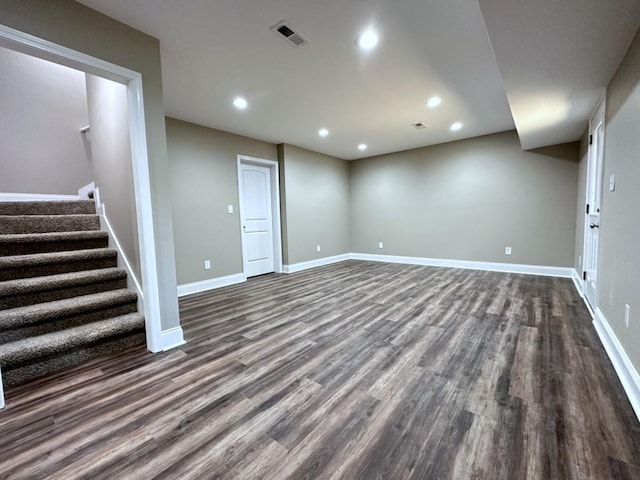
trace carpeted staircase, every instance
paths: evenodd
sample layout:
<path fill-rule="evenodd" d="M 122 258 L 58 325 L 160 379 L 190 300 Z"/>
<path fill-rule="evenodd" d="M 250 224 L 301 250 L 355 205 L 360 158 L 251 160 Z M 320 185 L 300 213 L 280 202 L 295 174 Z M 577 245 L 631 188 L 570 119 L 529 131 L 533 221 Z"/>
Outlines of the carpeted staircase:
<path fill-rule="evenodd" d="M 26 202 L 0 202 L 0 363 L 4 386 L 12 386 L 81 363 L 91 358 L 110 354 L 132 346 L 145 344 L 144 319 L 137 311 L 137 294 L 126 288 L 126 271 L 117 268 L 117 251 L 108 248 L 108 233 L 101 231 L 93 200 L 82 201 Z"/>

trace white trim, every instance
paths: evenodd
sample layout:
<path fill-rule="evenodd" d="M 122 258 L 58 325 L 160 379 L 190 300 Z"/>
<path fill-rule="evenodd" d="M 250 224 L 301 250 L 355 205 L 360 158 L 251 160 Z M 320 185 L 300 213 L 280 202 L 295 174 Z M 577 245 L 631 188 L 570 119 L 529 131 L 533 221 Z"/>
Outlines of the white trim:
<path fill-rule="evenodd" d="M 163 350 L 159 285 L 150 183 L 142 77 L 140 73 L 129 69 L 39 38 L 0 24 L 0 46 L 15 50 L 127 85 L 128 99 L 129 127 L 130 133 L 133 177 L 135 197 L 142 279 L 144 287 L 145 324 L 147 347 L 152 353 Z"/>
<path fill-rule="evenodd" d="M 96 186 L 95 187 L 95 182 L 91 182 L 91 183 L 85 186 L 81 187 L 78 191 L 78 197 L 81 199 L 89 199 L 89 193 L 90 193 L 95 190 Z"/>
<path fill-rule="evenodd" d="M 238 195 L 238 211 L 241 224 L 242 197 L 241 164 L 251 164 L 270 168 L 272 210 L 272 230 L 274 249 L 274 269 L 275 273 L 279 273 L 283 272 L 282 248 L 281 227 L 279 167 L 279 163 L 276 161 L 238 154 L 237 159 Z M 240 225 L 240 232 L 242 248 L 243 268 L 244 270 L 246 256 L 245 239 L 242 230 L 242 225 Z"/>
<path fill-rule="evenodd" d="M 104 204 L 100 204 L 97 211 L 100 219 L 101 228 L 109 233 L 110 241 L 112 242 L 118 253 L 119 259 L 126 270 L 128 275 L 128 280 L 130 280 L 140 298 L 144 300 L 144 293 L 141 285 L 115 233 L 110 223 L 106 214 L 106 209 Z M 99 189 L 96 189 L 94 197 L 99 199 Z M 144 313 L 143 309 L 140 313 Z"/>
<path fill-rule="evenodd" d="M 1 368 L 0 370 L 0 409 L 3 409 L 5 406 L 4 392 L 3 389 L 2 379 Z"/>
<path fill-rule="evenodd" d="M 167 330 L 162 331 L 161 335 L 163 348 L 161 350 L 166 351 L 187 343 L 185 342 L 182 327 L 178 326 Z"/>
<path fill-rule="evenodd" d="M 80 199 L 79 195 L 50 194 L 43 194 L 21 193 L 0 193 L 0 202 L 39 201 L 76 201 Z"/>
<path fill-rule="evenodd" d="M 0 24 L 0 46 L 1 46 L 47 60 L 114 81 L 125 84 L 140 74 L 132 70 L 68 48 Z"/>
<path fill-rule="evenodd" d="M 618 339 L 615 333 L 599 308 L 597 308 L 593 323 L 597 333 L 621 382 L 627 396 L 639 421 L 640 419 L 640 376 L 625 351 Z"/>
<path fill-rule="evenodd" d="M 309 269 L 327 265 L 352 259 L 352 254 L 343 254 L 339 255 L 312 260 L 289 265 L 283 265 L 283 273 L 293 273 Z"/>
<path fill-rule="evenodd" d="M 246 276 L 242 273 L 231 275 L 185 284 L 178 285 L 177 290 L 178 297 L 181 297 L 219 288 L 241 283 L 247 280 Z"/>
<path fill-rule="evenodd" d="M 576 269 L 574 269 L 573 272 L 572 279 L 575 287 L 577 291 L 581 297 L 584 297 L 583 283 L 583 279 L 582 278 Z"/>
<path fill-rule="evenodd" d="M 467 269 L 523 274 L 569 278 L 573 277 L 573 269 L 566 267 L 543 266 L 533 265 L 501 263 L 430 258 L 371 254 L 353 253 L 350 258 L 357 260 L 364 260 L 381 262 L 443 267 Z"/>

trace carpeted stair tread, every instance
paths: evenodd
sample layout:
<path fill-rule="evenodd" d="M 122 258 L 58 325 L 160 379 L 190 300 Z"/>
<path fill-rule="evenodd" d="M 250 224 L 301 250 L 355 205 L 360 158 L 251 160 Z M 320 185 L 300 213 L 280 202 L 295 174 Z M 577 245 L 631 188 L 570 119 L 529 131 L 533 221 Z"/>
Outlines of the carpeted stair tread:
<path fill-rule="evenodd" d="M 36 277 L 0 282 L 0 298 L 15 295 L 30 293 L 48 289 L 57 289 L 109 280 L 126 278 L 126 271 L 115 267 L 110 268 L 99 269 Z"/>
<path fill-rule="evenodd" d="M 122 304 L 137 302 L 137 293 L 127 289 L 120 289 L 97 293 L 49 302 L 13 308 L 0 311 L 0 331 L 15 329 L 30 325 L 44 322 L 61 317 L 65 317 L 98 310 Z"/>
<path fill-rule="evenodd" d="M 95 214 L 49 215 L 0 215 L 0 234 L 16 234 L 39 233 L 69 231 L 100 230 L 99 217 Z"/>
<path fill-rule="evenodd" d="M 144 317 L 137 312 L 138 295 L 127 288 L 127 271 L 117 267 L 118 251 L 109 247 L 109 233 L 100 230 L 100 220 L 93 200 L 77 201 L 0 202 L 0 365 L 2 369 L 2 381 L 5 386 L 18 385 L 39 377 L 63 370 L 91 359 L 145 344 L 145 330 Z"/>
<path fill-rule="evenodd" d="M 21 278 L 41 276 L 48 274 L 65 273 L 82 269 L 91 269 L 113 267 L 117 266 L 117 253 L 116 249 L 100 248 L 74 251 L 52 252 L 24 255 L 20 255 L 0 257 L 0 281 L 11 280 Z"/>
<path fill-rule="evenodd" d="M 108 232 L 100 230 L 82 230 L 80 231 L 52 232 L 17 234 L 0 234 L 0 245 L 12 243 L 51 242 L 62 242 L 75 240 L 98 239 L 108 239 Z"/>
<path fill-rule="evenodd" d="M 3 368 L 53 354 L 65 352 L 87 345 L 93 344 L 110 338 L 128 335 L 144 329 L 144 317 L 137 313 L 122 316 L 99 321 L 63 330 L 0 345 L 0 364 Z"/>
<path fill-rule="evenodd" d="M 6 202 L 0 202 L 0 215 L 62 215 L 85 214 L 96 214 L 95 202 L 92 200 L 72 200 L 70 201 L 28 201 Z"/>
<path fill-rule="evenodd" d="M 95 248 L 107 248 L 109 236 L 107 232 L 100 230 L 86 230 L 84 231 L 54 232 L 19 234 L 0 234 L 0 256 L 24 255 L 29 254 L 88 249 Z"/>
<path fill-rule="evenodd" d="M 50 301 L 115 289 L 126 288 L 126 281 L 127 275 L 126 271 L 115 267 L 98 269 L 35 277 L 24 278 L 0 282 L 0 310 Z"/>

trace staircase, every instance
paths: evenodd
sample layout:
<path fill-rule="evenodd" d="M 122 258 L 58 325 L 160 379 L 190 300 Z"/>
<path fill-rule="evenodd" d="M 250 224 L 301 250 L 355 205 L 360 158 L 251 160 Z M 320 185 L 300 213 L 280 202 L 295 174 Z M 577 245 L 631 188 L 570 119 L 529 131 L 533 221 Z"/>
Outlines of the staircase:
<path fill-rule="evenodd" d="M 13 386 L 76 365 L 94 357 L 106 355 L 137 345 L 145 345 L 144 318 L 137 311 L 137 294 L 126 288 L 126 271 L 117 268 L 117 251 L 108 248 L 108 233 L 101 231 L 93 200 L 82 201 L 26 202 L 0 202 L 0 364 L 4 386 Z"/>

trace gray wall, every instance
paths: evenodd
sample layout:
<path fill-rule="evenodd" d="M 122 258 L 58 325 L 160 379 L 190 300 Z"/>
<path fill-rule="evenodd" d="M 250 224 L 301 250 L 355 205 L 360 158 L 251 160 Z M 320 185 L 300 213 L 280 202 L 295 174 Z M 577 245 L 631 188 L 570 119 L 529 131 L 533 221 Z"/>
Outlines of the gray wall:
<path fill-rule="evenodd" d="M 0 0 L 1 23 L 7 26 L 66 47 L 133 70 L 142 74 L 147 142 L 148 147 L 156 257 L 158 268 L 159 294 L 161 301 L 162 328 L 166 330 L 179 324 L 176 282 L 171 204 L 162 90 L 162 81 L 159 43 L 156 39 L 70 0 Z"/>
<path fill-rule="evenodd" d="M 105 214 L 138 280 L 141 280 L 137 225 L 131 157 L 126 86 L 106 79 L 86 74 L 86 86 L 90 125 L 90 142 L 95 182 L 99 190 L 100 200 L 105 206 Z"/>
<path fill-rule="evenodd" d="M 77 194 L 78 189 L 90 183 L 93 179 L 89 158 L 79 129 L 88 124 L 88 119 L 84 73 L 37 58 L 0 47 L 0 126 L 0 166 L 2 173 L 0 177 L 0 192 L 24 193 Z"/>
<path fill-rule="evenodd" d="M 292 264 L 351 252 L 349 224 L 350 219 L 349 198 L 349 162 L 285 144 L 279 146 L 280 176 L 283 210 L 282 227 L 285 247 L 283 254 L 284 264 Z M 316 251 L 316 245 L 321 245 L 321 252 Z"/>
<path fill-rule="evenodd" d="M 610 324 L 634 365 L 636 370 L 640 372 L 640 223 L 637 218 L 640 201 L 640 31 L 618 71 L 609 85 L 607 94 L 604 163 L 604 184 L 600 224 L 600 251 L 597 296 L 598 306 Z M 624 324 L 624 303 L 631 305 L 631 320 L 629 329 Z M 616 174 L 616 190 L 610 193 L 607 187 L 610 174 Z"/>
<path fill-rule="evenodd" d="M 351 163 L 351 219 L 352 251 L 361 253 L 382 254 L 568 267 L 573 265 L 578 165 L 578 144 L 567 144 L 528 152 L 522 151 L 515 132 L 506 132 L 467 140 L 360 160 Z M 513 253 L 510 257 L 504 254 L 504 246 L 512 246 Z M 384 249 L 378 249 L 378 241 L 384 242 Z"/>
<path fill-rule="evenodd" d="M 171 170 L 171 194 L 173 203 L 177 274 L 180 285 L 239 273 L 243 271 L 240 226 L 238 212 L 237 154 L 241 154 L 271 160 L 278 159 L 275 145 L 173 119 L 166 118 L 169 159 Z M 212 270 L 204 270 L 203 263 L 206 258 L 212 261 Z M 234 205 L 234 214 L 227 214 L 227 205 Z"/>

